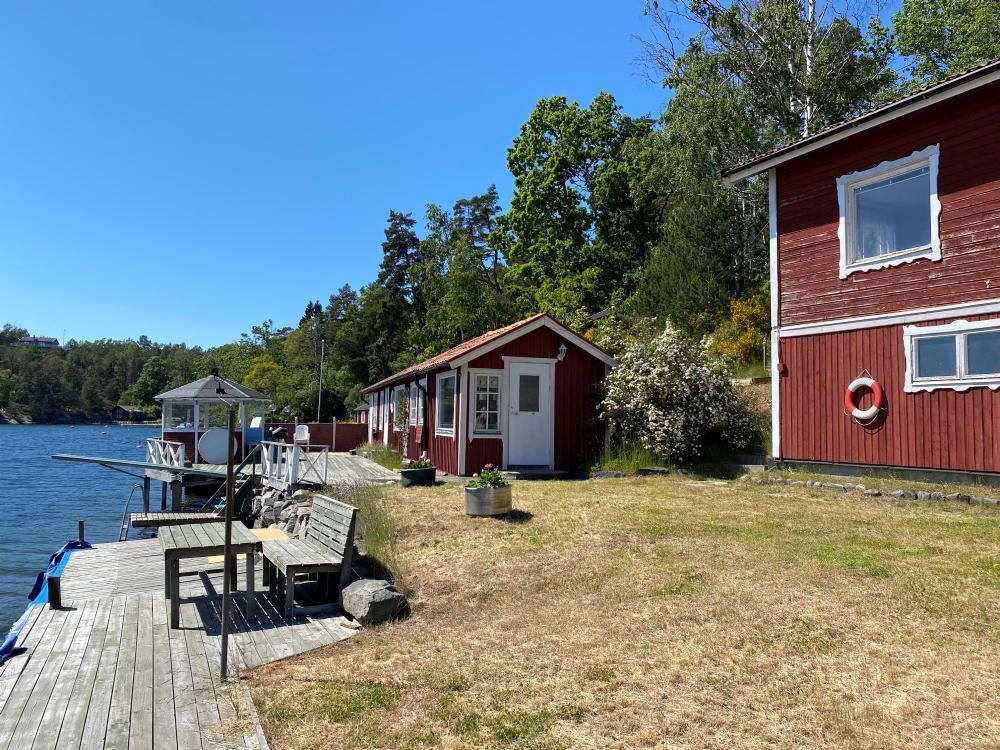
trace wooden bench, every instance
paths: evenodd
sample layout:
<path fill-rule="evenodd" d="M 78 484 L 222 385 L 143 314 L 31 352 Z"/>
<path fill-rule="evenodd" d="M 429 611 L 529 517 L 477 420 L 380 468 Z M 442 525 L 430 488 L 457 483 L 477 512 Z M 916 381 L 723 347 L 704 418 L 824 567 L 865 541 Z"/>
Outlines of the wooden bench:
<path fill-rule="evenodd" d="M 317 576 L 323 590 L 331 597 L 334 581 L 336 585 L 336 602 L 340 601 L 341 591 L 350 582 L 357 508 L 322 495 L 315 495 L 308 525 L 303 539 L 275 540 L 265 541 L 263 548 L 263 582 L 274 596 L 283 591 L 285 613 L 290 616 L 294 609 L 294 587 L 298 576 Z"/>

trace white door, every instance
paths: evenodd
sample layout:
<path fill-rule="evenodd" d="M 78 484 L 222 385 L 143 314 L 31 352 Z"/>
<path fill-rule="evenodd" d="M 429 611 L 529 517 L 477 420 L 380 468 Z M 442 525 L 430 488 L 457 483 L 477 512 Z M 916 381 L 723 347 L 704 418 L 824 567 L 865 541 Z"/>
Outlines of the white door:
<path fill-rule="evenodd" d="M 526 362 L 509 362 L 510 396 L 508 401 L 507 466 L 540 466 L 551 467 L 553 462 L 553 391 L 551 379 L 551 367 L 550 363 Z"/>

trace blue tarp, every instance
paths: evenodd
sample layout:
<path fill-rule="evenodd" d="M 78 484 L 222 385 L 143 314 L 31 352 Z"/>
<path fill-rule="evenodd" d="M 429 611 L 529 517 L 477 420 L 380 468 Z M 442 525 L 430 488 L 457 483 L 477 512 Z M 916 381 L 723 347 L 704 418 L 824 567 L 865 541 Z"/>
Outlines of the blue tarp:
<path fill-rule="evenodd" d="M 47 576 L 60 575 L 68 562 L 71 553 L 76 550 L 90 549 L 91 545 L 84 541 L 70 540 L 58 551 L 51 556 L 45 570 L 38 573 L 36 580 L 28 596 L 30 604 L 23 614 L 13 625 L 0 647 L 0 664 L 4 663 L 12 654 L 21 631 L 26 623 L 34 606 L 48 603 L 48 587 Z"/>

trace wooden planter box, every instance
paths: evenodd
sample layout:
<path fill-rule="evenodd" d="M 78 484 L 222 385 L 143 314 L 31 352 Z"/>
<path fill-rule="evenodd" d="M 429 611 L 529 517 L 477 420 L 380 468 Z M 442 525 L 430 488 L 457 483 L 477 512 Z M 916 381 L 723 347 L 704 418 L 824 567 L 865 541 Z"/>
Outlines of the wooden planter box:
<path fill-rule="evenodd" d="M 412 469 L 400 469 L 402 487 L 419 486 L 433 486 L 436 479 L 436 467 L 432 467 Z"/>
<path fill-rule="evenodd" d="M 509 485 L 504 487 L 494 488 L 465 488 L 465 495 L 466 513 L 471 516 L 496 516 L 510 513 L 512 509 L 512 487 Z"/>

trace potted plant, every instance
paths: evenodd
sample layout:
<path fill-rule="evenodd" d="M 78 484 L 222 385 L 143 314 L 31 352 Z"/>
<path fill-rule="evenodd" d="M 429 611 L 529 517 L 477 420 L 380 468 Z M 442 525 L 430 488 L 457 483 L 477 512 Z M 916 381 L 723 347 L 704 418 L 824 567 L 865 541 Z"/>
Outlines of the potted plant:
<path fill-rule="evenodd" d="M 417 486 L 433 486 L 436 479 L 436 467 L 427 459 L 421 458 L 410 462 L 407 467 L 400 470 L 401 478 L 401 483 L 403 487 Z"/>
<path fill-rule="evenodd" d="M 479 475 L 474 477 L 466 486 L 465 492 L 466 514 L 473 516 L 496 516 L 510 513 L 512 509 L 511 486 L 498 468 L 491 464 L 487 464 Z"/>

